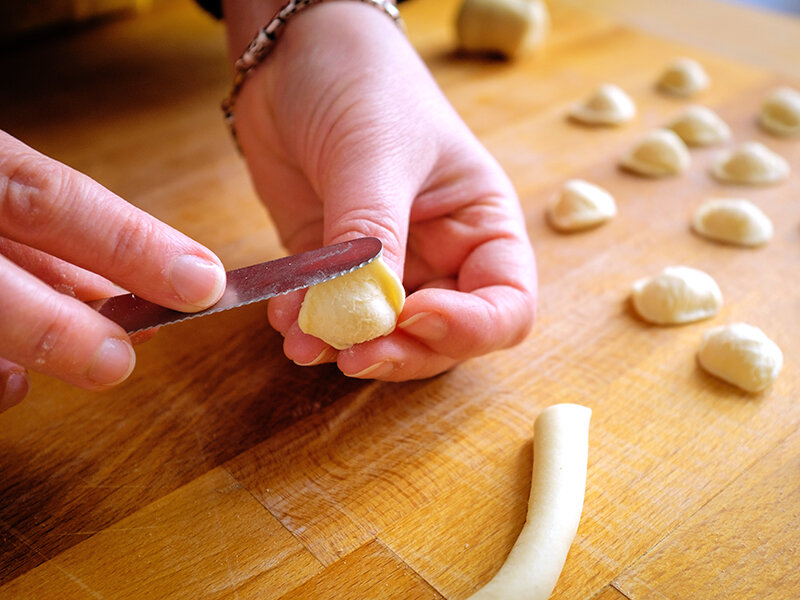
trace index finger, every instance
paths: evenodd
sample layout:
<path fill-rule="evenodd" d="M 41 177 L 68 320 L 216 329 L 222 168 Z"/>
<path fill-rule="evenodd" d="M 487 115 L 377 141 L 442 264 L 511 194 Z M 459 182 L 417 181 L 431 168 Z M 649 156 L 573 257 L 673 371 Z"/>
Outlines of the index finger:
<path fill-rule="evenodd" d="M 396 330 L 387 336 L 356 345 L 339 353 L 337 361 L 341 370 L 350 376 L 375 378 L 390 381 L 400 381 L 430 377 L 439 374 L 463 360 L 515 345 L 523 340 L 533 325 L 536 302 L 536 276 L 534 255 L 526 237 L 512 236 L 489 240 L 477 247 L 466 259 L 459 274 L 458 288 L 423 288 L 408 296 Z"/>
<path fill-rule="evenodd" d="M 4 132 L 0 132 L 0 235 L 39 249 L 101 275 L 146 299 L 177 310 L 194 311 L 202 309 L 216 302 L 224 291 L 225 274 L 220 260 L 208 249 L 125 201 L 88 177 L 33 150 Z"/>

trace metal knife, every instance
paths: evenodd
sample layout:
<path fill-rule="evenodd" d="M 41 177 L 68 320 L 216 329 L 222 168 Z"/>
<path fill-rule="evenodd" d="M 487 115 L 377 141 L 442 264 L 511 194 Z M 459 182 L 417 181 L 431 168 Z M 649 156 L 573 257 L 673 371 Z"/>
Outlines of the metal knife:
<path fill-rule="evenodd" d="M 308 287 L 337 277 L 353 271 L 371 262 L 381 255 L 382 248 L 381 241 L 373 237 L 364 237 L 271 261 L 245 267 L 227 272 L 227 284 L 222 298 L 214 305 L 198 312 L 188 313 L 172 310 L 153 303 L 131 294 L 126 294 L 88 303 L 98 312 L 123 327 L 129 334 L 159 326 L 170 324 L 235 308 Z"/>

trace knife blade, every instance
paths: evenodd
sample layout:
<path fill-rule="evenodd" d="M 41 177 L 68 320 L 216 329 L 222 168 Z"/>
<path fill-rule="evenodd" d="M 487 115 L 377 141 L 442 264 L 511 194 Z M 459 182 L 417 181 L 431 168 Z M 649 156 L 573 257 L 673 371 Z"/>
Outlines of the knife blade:
<path fill-rule="evenodd" d="M 314 250 L 228 271 L 225 292 L 219 301 L 209 308 L 193 313 L 182 312 L 163 307 L 132 294 L 125 294 L 88 303 L 101 314 L 120 325 L 130 334 L 152 328 L 212 314 L 250 304 L 317 284 L 351 272 L 373 261 L 381 255 L 382 243 L 375 237 L 363 237 Z"/>

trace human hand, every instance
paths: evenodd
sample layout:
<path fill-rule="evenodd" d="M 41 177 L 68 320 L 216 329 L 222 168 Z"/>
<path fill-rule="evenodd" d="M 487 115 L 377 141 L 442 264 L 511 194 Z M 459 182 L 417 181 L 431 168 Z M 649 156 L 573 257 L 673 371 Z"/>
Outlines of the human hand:
<path fill-rule="evenodd" d="M 396 381 L 428 377 L 449 369 L 462 360 L 517 344 L 532 327 L 536 293 L 535 263 L 516 195 L 505 174 L 456 114 L 405 37 L 387 16 L 374 8 L 354 1 L 318 5 L 294 16 L 272 54 L 251 74 L 236 104 L 237 134 L 256 189 L 269 209 L 286 249 L 298 252 L 364 235 L 376 236 L 384 242 L 384 259 L 402 278 L 409 295 L 393 334 L 339 351 L 300 331 L 297 321 L 302 292 L 270 300 L 269 321 L 284 337 L 284 353 L 300 365 L 336 361 L 341 371 L 350 376 Z M 233 54 L 247 43 L 241 37 L 243 16 L 236 14 L 237 2 L 227 2 L 226 11 Z"/>
<path fill-rule="evenodd" d="M 25 398 L 29 385 L 26 369 L 32 369 L 86 389 L 104 390 L 126 379 L 134 367 L 135 357 L 130 338 L 122 328 L 97 313 L 83 302 L 125 293 L 118 285 L 158 304 L 182 311 L 197 311 L 217 301 L 224 290 L 225 277 L 221 262 L 207 249 L 125 201 L 82 174 L 35 151 L 0 130 L 0 412 Z"/>

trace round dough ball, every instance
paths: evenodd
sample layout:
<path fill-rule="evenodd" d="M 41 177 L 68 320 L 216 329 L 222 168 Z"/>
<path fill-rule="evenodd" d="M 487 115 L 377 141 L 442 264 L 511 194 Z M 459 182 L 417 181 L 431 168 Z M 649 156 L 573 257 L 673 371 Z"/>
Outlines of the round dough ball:
<path fill-rule="evenodd" d="M 561 231 L 575 231 L 599 225 L 611 219 L 616 213 L 616 205 L 613 197 L 605 190 L 591 183 L 578 179 L 566 181 L 560 195 L 548 208 L 547 213 L 549 221 L 554 228 Z"/>
<path fill-rule="evenodd" d="M 616 85 L 607 83 L 600 86 L 587 98 L 570 109 L 569 116 L 579 122 L 591 125 L 617 125 L 632 120 L 636 113 L 635 104 L 628 94 Z"/>
<path fill-rule="evenodd" d="M 762 185 L 778 183 L 788 178 L 790 170 L 788 162 L 782 157 L 775 153 L 759 142 L 748 142 L 724 154 L 712 165 L 711 172 L 716 179 L 724 183 L 755 185 Z"/>
<path fill-rule="evenodd" d="M 710 80 L 702 66 L 696 61 L 689 58 L 678 58 L 670 64 L 662 74 L 658 81 L 658 88 L 668 93 L 684 97 L 688 97 L 693 96 L 709 86 Z"/>
<path fill-rule="evenodd" d="M 780 372 L 783 362 L 783 355 L 779 347 L 759 328 L 743 323 L 735 323 L 710 329 L 704 334 L 698 354 L 698 362 L 708 372 L 748 392 L 760 392 L 772 384 Z"/>
<path fill-rule="evenodd" d="M 397 275 L 379 257 L 367 265 L 347 274 L 311 287 L 307 291 L 298 316 L 298 324 L 303 332 L 321 339 L 333 347 L 340 350 L 387 334 L 393 331 L 405 300 L 405 291 Z"/>
<path fill-rule="evenodd" d="M 760 111 L 759 122 L 766 131 L 781 136 L 790 136 L 800 134 L 800 92 L 788 87 L 781 87 L 774 91 L 765 101 Z"/>
<path fill-rule="evenodd" d="M 773 232 L 772 222 L 756 205 L 745 199 L 713 199 L 702 203 L 695 212 L 692 219 L 692 228 L 699 234 L 709 239 L 726 243 L 744 246 L 756 246 L 764 244 L 772 238 Z"/>
<path fill-rule="evenodd" d="M 636 144 L 621 160 L 621 165 L 626 169 L 637 174 L 650 177 L 659 177 L 681 173 L 687 169 L 691 161 L 688 149 L 685 144 L 676 133 L 668 129 L 659 129 L 651 132 Z"/>
<path fill-rule="evenodd" d="M 658 276 L 637 280 L 632 287 L 632 302 L 636 311 L 642 319 L 651 323 L 662 325 L 681 324 L 700 320 L 717 315 L 722 305 L 722 295 L 719 287 L 712 277 L 704 272 L 693 268 L 682 266 L 666 267 Z"/>
<path fill-rule="evenodd" d="M 669 129 L 675 131 L 688 146 L 708 146 L 721 143 L 730 139 L 731 131 L 728 125 L 715 113 L 707 107 L 699 106 L 692 106 L 668 125 Z"/>
<path fill-rule="evenodd" d="M 548 33 L 550 20 L 548 10 L 542 0 L 464 0 L 460 8 L 456 22 L 456 30 L 459 47 L 467 52 L 497 54 L 510 58 L 527 53 L 542 44 Z"/>

